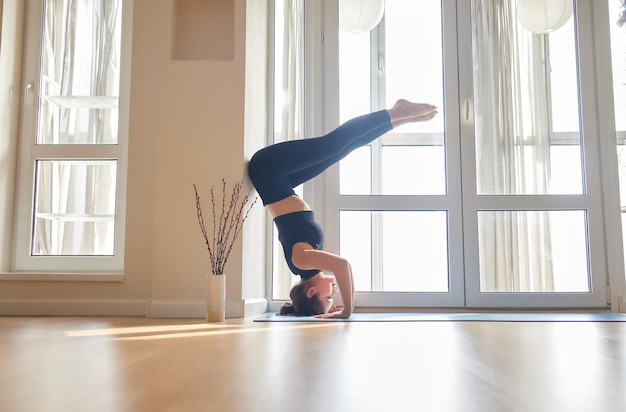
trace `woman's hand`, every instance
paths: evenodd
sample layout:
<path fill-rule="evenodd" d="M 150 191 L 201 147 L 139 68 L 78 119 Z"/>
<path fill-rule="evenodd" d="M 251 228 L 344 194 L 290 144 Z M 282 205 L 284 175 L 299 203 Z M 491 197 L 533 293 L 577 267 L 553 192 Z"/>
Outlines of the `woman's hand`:
<path fill-rule="evenodd" d="M 351 315 L 352 311 L 348 311 L 343 308 L 342 309 L 324 314 L 316 315 L 315 318 L 335 318 L 348 319 Z"/>

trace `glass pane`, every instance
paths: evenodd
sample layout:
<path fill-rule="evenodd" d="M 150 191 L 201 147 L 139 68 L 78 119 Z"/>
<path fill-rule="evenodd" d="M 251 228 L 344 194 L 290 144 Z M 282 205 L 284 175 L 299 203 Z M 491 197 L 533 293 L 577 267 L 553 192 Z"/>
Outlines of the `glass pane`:
<path fill-rule="evenodd" d="M 562 133 L 579 133 L 579 104 L 577 62 L 576 51 L 576 38 L 574 18 L 570 18 L 564 26 L 544 36 L 548 44 L 548 70 L 550 90 L 549 96 L 552 132 L 557 134 Z M 578 135 L 574 140 L 578 143 Z"/>
<path fill-rule="evenodd" d="M 442 16 L 440 0 L 395 0 L 385 2 L 385 33 L 384 79 L 386 100 L 385 107 L 390 107 L 396 100 L 403 98 L 417 102 L 426 102 L 436 105 L 440 110 L 440 114 L 430 121 L 405 125 L 392 133 L 437 133 L 443 136 L 444 130 L 443 69 Z"/>
<path fill-rule="evenodd" d="M 274 116 L 274 131 L 273 142 L 279 142 L 287 139 L 282 135 L 287 134 L 284 130 L 285 126 L 283 122 L 283 110 L 288 110 L 289 106 L 289 98 L 288 90 L 285 89 L 286 85 L 284 78 L 284 71 L 287 69 L 283 68 L 285 49 L 288 39 L 285 38 L 284 3 L 282 0 L 275 0 L 274 7 L 274 47 L 273 51 L 274 55 L 274 108 L 273 112 Z"/>
<path fill-rule="evenodd" d="M 618 1 L 613 1 L 609 3 L 609 20 L 611 48 L 615 121 L 618 161 L 619 184 L 620 190 L 620 200 L 624 254 L 626 257 L 626 116 L 622 115 L 626 112 L 626 37 L 624 24 L 626 23 L 626 9 L 622 8 Z"/>
<path fill-rule="evenodd" d="M 355 280 L 355 290 L 360 291 L 411 292 L 449 292 L 448 281 L 447 213 L 443 211 L 392 211 L 380 212 L 358 211 L 340 211 L 340 253 L 349 260 L 352 266 Z"/>
<path fill-rule="evenodd" d="M 477 177 L 477 194 L 516 195 L 545 194 L 584 194 L 579 113 L 579 101 L 576 58 L 576 36 L 573 17 L 561 28 L 547 34 L 534 34 L 522 26 L 517 19 L 514 0 L 500 3 L 472 0 L 474 79 L 474 100 Z"/>
<path fill-rule="evenodd" d="M 340 211 L 340 254 L 349 261 L 352 267 L 355 286 L 355 291 L 369 291 L 378 289 L 373 285 L 372 250 L 372 213 L 365 211 Z"/>
<path fill-rule="evenodd" d="M 32 255 L 114 255 L 114 219 L 117 161 L 67 161 L 41 160 L 36 162 L 36 173 L 35 212 L 32 251 Z"/>
<path fill-rule="evenodd" d="M 371 111 L 371 78 L 370 67 L 372 55 L 370 48 L 370 32 L 356 34 L 339 29 L 339 84 L 340 106 L 340 122 L 342 123 L 350 119 Z"/>
<path fill-rule="evenodd" d="M 576 145 L 569 145 L 552 145 L 550 148 L 550 180 L 551 194 L 574 194 L 582 192 L 581 181 L 577 177 L 582 175 L 582 165 L 580 159 L 580 146 Z M 576 175 L 576 179 L 571 177 Z"/>
<path fill-rule="evenodd" d="M 590 285 L 587 257 L 586 218 L 586 211 L 478 211 L 479 236 L 480 292 L 590 292 Z"/>
<path fill-rule="evenodd" d="M 38 129 L 37 144 L 117 144 L 118 117 L 121 23 L 121 0 L 81 1 L 59 0 L 46 0 L 44 4 L 43 40 L 41 68 Z"/>
<path fill-rule="evenodd" d="M 395 0 L 386 2 L 384 20 L 375 31 L 357 34 L 340 30 L 339 37 L 339 50 L 340 68 L 339 79 L 340 121 L 344 122 L 355 116 L 375 110 L 390 107 L 400 98 L 421 102 L 433 103 L 443 110 L 443 74 L 441 4 L 440 0 Z M 415 194 L 445 194 L 444 116 L 440 115 L 428 122 L 407 124 L 386 134 L 371 144 L 370 163 L 365 163 L 363 153 L 353 153 L 341 162 L 350 163 L 350 167 L 341 164 L 341 182 L 360 182 L 358 186 L 341 185 L 340 194 L 384 195 Z M 411 168 L 421 173 L 398 173 L 397 164 L 392 163 L 395 159 L 416 166 Z M 399 149 L 387 148 L 391 145 L 416 146 L 414 150 L 405 150 L 403 159 Z M 436 152 L 437 161 L 423 163 L 423 157 L 429 151 Z"/>
<path fill-rule="evenodd" d="M 371 147 L 367 146 L 359 148 L 354 151 L 346 158 L 340 162 L 340 193 L 343 195 L 357 195 L 370 194 L 372 181 L 371 176 Z M 362 173 L 355 173 L 352 171 L 366 171 Z"/>
<path fill-rule="evenodd" d="M 626 116 L 623 115 L 626 113 L 626 8 L 620 5 L 621 1 L 613 0 L 609 2 L 609 19 L 612 65 L 613 85 L 615 104 L 615 115 L 616 129 L 621 137 L 625 139 L 624 133 L 626 133 Z"/>
<path fill-rule="evenodd" d="M 304 87 L 304 26 L 303 6 L 302 2 L 287 2 L 283 0 L 274 0 L 274 17 L 273 72 L 274 97 L 273 106 L 273 143 L 304 138 L 304 108 L 302 104 Z M 272 255 L 272 299 L 289 299 L 289 295 L 292 285 L 301 278 L 292 274 L 285 261 L 282 247 L 278 239 L 276 228 L 272 224 L 273 230 Z M 303 197 L 303 184 L 294 189 L 298 196 Z"/>
<path fill-rule="evenodd" d="M 386 195 L 446 195 L 445 178 L 445 152 L 443 146 L 382 146 L 382 192 Z"/>
<path fill-rule="evenodd" d="M 293 274 L 289 268 L 284 257 L 283 249 L 278 239 L 278 233 L 274 224 L 272 227 L 272 236 L 273 240 L 272 247 L 272 280 L 272 298 L 281 300 L 282 299 L 286 300 L 290 299 L 290 292 L 293 285 L 300 281 L 300 277 Z"/>
<path fill-rule="evenodd" d="M 619 1 L 611 1 L 609 4 L 609 20 L 611 47 L 612 66 L 616 137 L 617 145 L 620 200 L 624 254 L 626 257 L 626 116 L 623 115 L 626 113 L 626 25 L 626 9 L 621 6 Z"/>

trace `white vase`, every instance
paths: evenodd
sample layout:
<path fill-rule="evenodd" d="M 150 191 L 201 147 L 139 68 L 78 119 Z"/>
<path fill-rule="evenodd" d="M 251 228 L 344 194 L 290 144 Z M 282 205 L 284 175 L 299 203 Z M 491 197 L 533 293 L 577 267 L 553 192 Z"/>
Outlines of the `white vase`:
<path fill-rule="evenodd" d="M 220 322 L 225 320 L 225 293 L 226 275 L 219 275 L 209 274 L 207 277 L 207 290 L 206 313 L 206 322 Z"/>

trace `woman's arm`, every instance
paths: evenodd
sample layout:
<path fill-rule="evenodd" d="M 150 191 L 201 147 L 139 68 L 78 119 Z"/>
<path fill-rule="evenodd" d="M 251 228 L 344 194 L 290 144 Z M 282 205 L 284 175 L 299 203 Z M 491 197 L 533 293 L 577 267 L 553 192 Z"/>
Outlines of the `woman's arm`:
<path fill-rule="evenodd" d="M 314 249 L 307 244 L 303 247 L 301 243 L 295 245 L 292 252 L 292 263 L 299 268 L 307 270 L 312 269 L 317 269 L 333 273 L 337 281 L 343 304 L 342 310 L 321 315 L 318 317 L 330 317 L 349 318 L 353 312 L 354 308 L 354 283 L 351 266 L 346 259 L 334 254 L 324 251 Z"/>
<path fill-rule="evenodd" d="M 349 318 L 354 310 L 354 296 L 353 277 L 350 269 L 348 272 L 334 273 L 340 292 L 344 306 L 340 310 L 318 315 L 315 317 L 322 318 L 329 318 L 333 317 L 342 318 Z"/>

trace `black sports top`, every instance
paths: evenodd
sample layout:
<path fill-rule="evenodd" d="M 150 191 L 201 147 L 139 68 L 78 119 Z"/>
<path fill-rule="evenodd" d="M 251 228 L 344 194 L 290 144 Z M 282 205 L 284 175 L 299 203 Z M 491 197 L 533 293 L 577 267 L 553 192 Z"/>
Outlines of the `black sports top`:
<path fill-rule="evenodd" d="M 302 279 L 308 279 L 320 272 L 320 270 L 305 270 L 297 268 L 292 262 L 292 249 L 294 245 L 299 242 L 304 242 L 309 243 L 315 250 L 321 250 L 324 242 L 324 234 L 322 228 L 314 219 L 314 214 L 312 210 L 294 212 L 279 216 L 273 219 L 278 231 L 278 237 L 283 247 L 284 255 L 288 266 L 293 273 L 301 276 Z"/>

